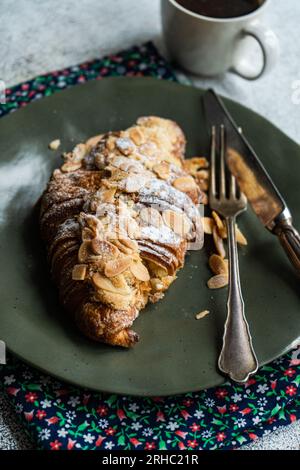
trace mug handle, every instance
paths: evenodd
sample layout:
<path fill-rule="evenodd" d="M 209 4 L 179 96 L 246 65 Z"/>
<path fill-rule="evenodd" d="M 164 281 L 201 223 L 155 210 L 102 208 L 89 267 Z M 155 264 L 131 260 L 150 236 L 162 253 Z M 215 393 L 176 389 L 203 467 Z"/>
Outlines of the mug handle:
<path fill-rule="evenodd" d="M 240 39 L 242 39 L 248 36 L 252 37 L 257 41 L 261 48 L 263 56 L 263 65 L 260 71 L 255 71 L 248 60 L 241 56 L 241 54 L 237 54 L 231 69 L 231 71 L 248 80 L 254 80 L 259 78 L 273 67 L 279 56 L 279 40 L 274 32 L 257 21 L 252 23 L 251 23 L 242 31 L 242 35 Z"/>

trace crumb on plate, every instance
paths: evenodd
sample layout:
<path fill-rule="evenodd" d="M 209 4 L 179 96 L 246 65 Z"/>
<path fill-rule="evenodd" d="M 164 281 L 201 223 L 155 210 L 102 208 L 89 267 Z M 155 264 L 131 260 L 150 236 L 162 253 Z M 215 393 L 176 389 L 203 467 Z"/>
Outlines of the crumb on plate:
<path fill-rule="evenodd" d="M 53 150 L 57 150 L 61 144 L 61 143 L 60 139 L 56 139 L 52 141 L 48 144 L 49 149 Z"/>
<path fill-rule="evenodd" d="M 202 311 L 196 314 L 195 317 L 198 320 L 203 318 L 209 314 L 210 312 L 209 310 L 205 310 L 203 311 Z"/>

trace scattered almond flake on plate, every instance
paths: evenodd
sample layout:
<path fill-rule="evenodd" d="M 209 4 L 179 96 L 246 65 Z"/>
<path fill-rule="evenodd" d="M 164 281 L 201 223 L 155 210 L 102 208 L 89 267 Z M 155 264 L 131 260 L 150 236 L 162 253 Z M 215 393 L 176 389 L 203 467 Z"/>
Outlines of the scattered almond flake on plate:
<path fill-rule="evenodd" d="M 219 274 L 223 274 L 228 275 L 228 264 L 225 259 L 224 259 L 220 256 L 216 254 L 212 254 L 209 259 L 209 264 L 210 268 L 214 274 L 218 275 Z"/>
<path fill-rule="evenodd" d="M 228 237 L 227 232 L 227 228 L 224 221 L 222 221 L 219 215 L 214 211 L 212 212 L 213 218 L 213 219 L 217 227 L 218 233 L 222 239 L 226 239 Z M 241 245 L 246 246 L 248 243 L 246 238 L 239 228 L 237 224 L 235 225 L 236 235 L 236 239 L 237 243 Z"/>
<path fill-rule="evenodd" d="M 60 139 L 56 139 L 52 141 L 48 144 L 49 149 L 52 150 L 56 150 L 60 147 L 61 143 Z"/>
<path fill-rule="evenodd" d="M 218 230 L 218 233 L 222 239 L 227 238 L 227 231 L 225 223 L 222 221 L 218 213 L 214 211 L 212 211 L 212 215 Z"/>
<path fill-rule="evenodd" d="M 196 320 L 202 319 L 203 318 L 209 314 L 210 312 L 209 310 L 206 310 L 202 311 L 196 314 L 195 316 Z"/>
<path fill-rule="evenodd" d="M 227 257 L 226 256 L 225 248 L 224 247 L 223 240 L 220 236 L 216 225 L 215 226 L 214 224 L 212 234 L 213 232 L 213 238 L 215 246 L 219 255 L 223 258 Z"/>
<path fill-rule="evenodd" d="M 225 222 L 220 217 L 218 213 L 214 211 L 212 211 L 212 213 L 213 219 L 217 227 L 218 233 L 222 239 L 226 239 L 228 237 L 227 232 L 227 228 Z M 237 243 L 246 246 L 248 243 L 246 238 L 239 228 L 237 224 L 235 224 L 236 236 Z M 210 223 L 208 218 L 204 217 L 203 219 L 208 219 L 206 224 Z M 209 226 L 208 229 L 209 231 Z"/>
<path fill-rule="evenodd" d="M 248 245 L 247 239 L 246 238 L 236 224 L 236 237 L 237 243 L 241 244 L 239 245 L 244 245 L 244 246 Z"/>
<path fill-rule="evenodd" d="M 209 217 L 202 217 L 203 229 L 205 234 L 213 235 L 212 234 L 212 232 L 214 224 L 214 219 L 213 219 Z"/>
<path fill-rule="evenodd" d="M 228 286 L 228 275 L 223 274 L 219 274 L 214 276 L 208 280 L 207 285 L 210 289 L 218 289 L 226 286 L 227 284 Z"/>

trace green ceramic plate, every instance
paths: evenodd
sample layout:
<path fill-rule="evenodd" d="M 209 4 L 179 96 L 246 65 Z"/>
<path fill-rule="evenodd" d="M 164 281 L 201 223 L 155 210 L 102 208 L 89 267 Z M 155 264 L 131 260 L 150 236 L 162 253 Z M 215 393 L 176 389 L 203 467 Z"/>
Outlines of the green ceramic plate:
<path fill-rule="evenodd" d="M 27 362 L 61 379 L 96 390 L 139 395 L 165 395 L 193 391 L 220 384 L 225 380 L 217 371 L 216 362 L 221 345 L 223 326 L 226 313 L 226 290 L 212 291 L 207 289 L 206 282 L 211 275 L 207 266 L 208 254 L 212 248 L 207 238 L 204 250 L 188 255 L 185 267 L 179 274 L 178 279 L 160 303 L 146 308 L 134 325 L 141 338 L 140 343 L 133 349 L 128 351 L 94 343 L 86 339 L 67 322 L 58 301 L 55 287 L 51 284 L 39 235 L 35 205 L 52 171 L 60 162 L 59 151 L 71 149 L 74 144 L 100 132 L 124 128 L 132 124 L 138 116 L 152 114 L 176 120 L 185 131 L 188 141 L 187 156 L 207 154 L 208 144 L 201 104 L 202 91 L 189 87 L 153 79 L 137 78 L 108 78 L 71 88 L 35 103 L 0 120 L 0 202 L 1 294 L 0 336 L 6 343 L 8 348 Z M 254 344 L 260 363 L 266 363 L 285 352 L 300 335 L 299 282 L 276 238 L 263 229 L 250 210 L 240 218 L 240 225 L 249 240 L 248 247 L 239 249 L 242 287 Z M 232 101 L 226 100 L 229 109 L 244 130 L 288 202 L 294 216 L 296 226 L 300 227 L 300 195 L 299 191 L 300 153 L 299 147 L 274 126 L 258 115 Z M 56 138 L 62 139 L 62 147 L 55 153 L 47 149 L 48 142 Z M 204 319 L 195 321 L 195 314 L 205 308 L 212 312 Z"/>

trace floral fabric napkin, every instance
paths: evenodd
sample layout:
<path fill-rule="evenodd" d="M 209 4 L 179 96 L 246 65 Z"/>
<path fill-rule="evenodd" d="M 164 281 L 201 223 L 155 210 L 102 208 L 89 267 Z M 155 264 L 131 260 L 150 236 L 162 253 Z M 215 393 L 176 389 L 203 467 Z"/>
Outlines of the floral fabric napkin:
<path fill-rule="evenodd" d="M 9 354 L 8 364 L 0 367 L 0 385 L 38 448 L 55 450 L 72 449 L 90 450 L 95 449 L 119 450 L 134 449 L 156 450 L 211 449 L 233 449 L 294 421 L 300 417 L 300 348 L 261 368 L 257 374 L 242 386 L 227 382 L 224 386 L 194 393 L 171 397 L 138 398 L 134 397 L 97 393 L 74 387 L 45 375 Z M 41 76 L 7 90 L 7 104 L 0 106 L 0 117 L 33 101 L 68 87 L 94 79 L 101 79 L 108 76 L 149 76 L 176 81 L 176 77 L 168 63 L 161 57 L 151 42 L 139 47 L 135 47 L 123 52 Z"/>

